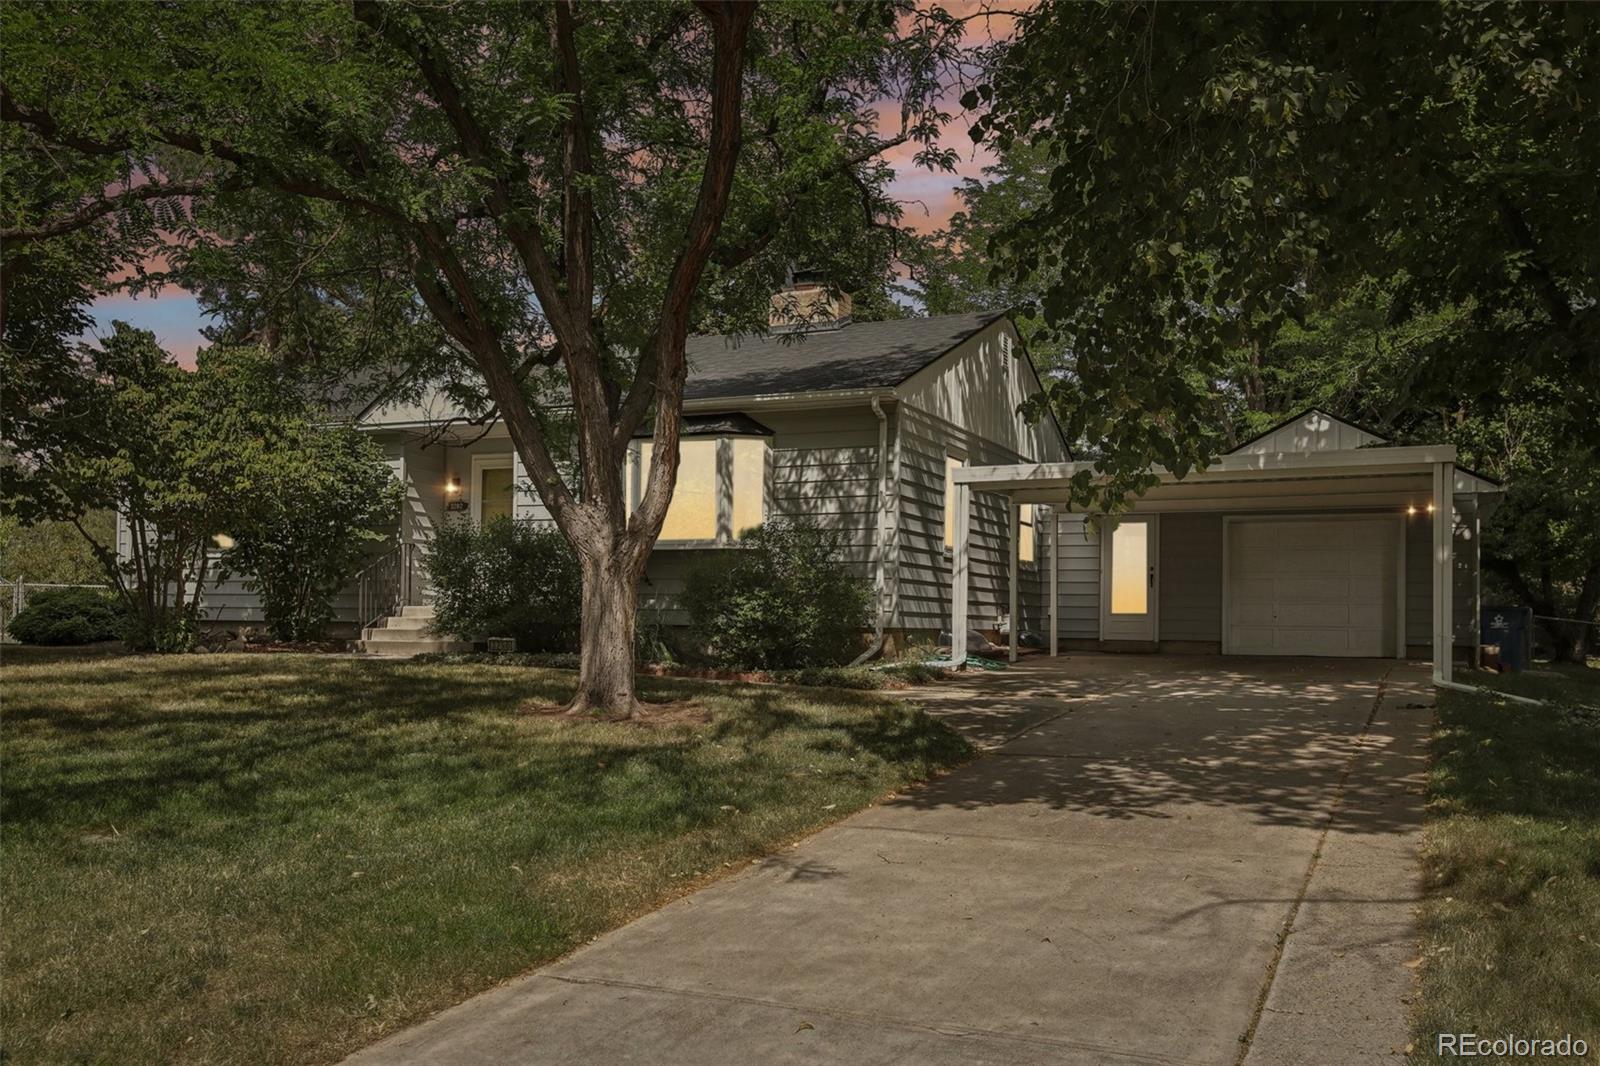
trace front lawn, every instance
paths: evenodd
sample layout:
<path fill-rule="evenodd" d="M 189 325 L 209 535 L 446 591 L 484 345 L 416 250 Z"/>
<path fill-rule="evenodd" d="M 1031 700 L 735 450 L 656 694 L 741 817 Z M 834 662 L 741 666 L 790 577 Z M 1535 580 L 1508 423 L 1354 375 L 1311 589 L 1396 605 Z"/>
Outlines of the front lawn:
<path fill-rule="evenodd" d="M 1420 1061 L 1455 1061 L 1435 1056 L 1437 1032 L 1560 1038 L 1565 1032 L 1587 1040 L 1591 1054 L 1600 1054 L 1600 669 L 1574 667 L 1496 678 L 1472 673 L 1462 680 L 1553 701 L 1552 706 L 1530 706 L 1467 693 L 1440 692 L 1423 865 L 1429 894 L 1422 913 L 1424 944 L 1415 1050 Z"/>
<path fill-rule="evenodd" d="M 557 671 L 265 654 L 7 662 L 0 674 L 0 816 L 3 978 L 0 1061 L 328 1062 L 405 1024 L 562 953 L 693 886 L 968 756 L 967 745 L 948 730 L 904 705 L 871 693 L 663 681 L 648 684 L 649 698 L 698 701 L 711 720 L 642 727 L 519 714 L 519 705 L 564 700 L 573 675 Z"/>

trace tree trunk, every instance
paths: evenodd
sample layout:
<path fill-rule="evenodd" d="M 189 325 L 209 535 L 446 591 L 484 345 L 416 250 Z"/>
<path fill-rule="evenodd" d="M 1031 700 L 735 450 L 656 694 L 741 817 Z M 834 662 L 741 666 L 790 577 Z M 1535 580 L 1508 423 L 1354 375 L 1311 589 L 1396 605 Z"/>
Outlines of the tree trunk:
<path fill-rule="evenodd" d="M 601 553 L 593 559 L 582 560 L 581 659 L 578 688 L 567 708 L 567 714 L 578 714 L 600 711 L 631 718 L 641 710 L 635 686 L 635 631 L 639 567 L 622 551 Z"/>

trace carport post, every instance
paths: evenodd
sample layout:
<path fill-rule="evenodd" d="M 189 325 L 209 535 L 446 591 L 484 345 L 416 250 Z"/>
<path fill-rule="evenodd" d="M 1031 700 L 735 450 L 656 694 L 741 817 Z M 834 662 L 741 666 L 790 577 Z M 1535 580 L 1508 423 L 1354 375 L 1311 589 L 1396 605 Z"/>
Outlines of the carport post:
<path fill-rule="evenodd" d="M 969 560 L 971 486 L 958 481 L 954 484 L 954 498 L 951 503 L 955 508 L 954 524 L 952 608 L 951 633 L 951 658 L 953 666 L 964 666 L 967 658 Z"/>
<path fill-rule="evenodd" d="M 1020 506 L 1014 497 L 1008 497 L 1009 531 L 1008 585 L 1009 593 L 1009 625 L 1008 660 L 1014 664 L 1018 658 L 1018 638 L 1020 625 L 1019 610 L 1019 598 Z"/>
<path fill-rule="evenodd" d="M 1453 676 L 1453 509 L 1454 462 L 1433 463 L 1433 511 L 1432 520 L 1433 542 L 1433 678 L 1436 683 L 1451 684 Z"/>
<path fill-rule="evenodd" d="M 1051 506 L 1050 569 L 1049 605 L 1050 617 L 1050 657 L 1058 656 L 1059 636 L 1060 530 L 1059 508 Z"/>

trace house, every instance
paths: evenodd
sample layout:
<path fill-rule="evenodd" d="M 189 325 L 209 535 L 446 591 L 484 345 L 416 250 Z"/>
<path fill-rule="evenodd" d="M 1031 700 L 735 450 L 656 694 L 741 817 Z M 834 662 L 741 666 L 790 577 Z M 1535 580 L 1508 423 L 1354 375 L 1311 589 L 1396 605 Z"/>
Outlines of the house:
<path fill-rule="evenodd" d="M 818 286 L 774 296 L 774 331 L 764 336 L 690 338 L 679 478 L 668 515 L 640 588 L 641 617 L 673 625 L 687 623 L 678 601 L 695 559 L 735 548 L 742 531 L 767 519 L 805 518 L 842 532 L 847 560 L 877 589 L 877 623 L 894 639 L 936 635 L 949 621 L 954 528 L 947 502 L 954 490 L 953 474 L 963 467 L 1065 461 L 1071 457 L 1053 420 L 1031 425 L 1016 413 L 1019 403 L 1039 389 L 1039 377 L 1012 323 L 1005 316 L 976 314 L 871 322 L 852 321 L 847 297 L 837 301 Z M 412 402 L 382 404 L 358 413 L 357 424 L 380 441 L 408 495 L 395 552 L 378 561 L 339 603 L 338 621 L 395 651 L 433 647 L 418 630 L 429 596 L 422 560 L 434 531 L 447 521 L 480 522 L 501 514 L 532 521 L 549 521 L 502 424 L 472 425 L 439 391 Z M 1007 512 L 1003 500 L 976 504 L 970 528 L 971 610 L 993 625 L 1009 608 Z M 1030 508 L 1022 508 L 1017 607 L 1026 625 L 1043 623 L 1044 569 Z M 260 605 L 240 578 L 206 591 L 207 621 L 234 625 L 260 621 Z M 651 454 L 648 433 L 641 431 L 626 472 L 635 501 Z"/>
<path fill-rule="evenodd" d="M 971 465 L 955 472 L 953 616 L 955 625 L 984 612 L 980 597 L 992 595 L 976 561 L 990 551 L 973 547 L 979 500 L 1003 500 L 1009 510 L 1049 507 L 1050 593 L 1046 614 L 1053 647 L 1196 651 L 1231 655 L 1388 656 L 1432 658 L 1436 682 L 1450 683 L 1455 654 L 1476 652 L 1480 600 L 1478 548 L 1481 526 L 1500 498 L 1500 485 L 1457 465 L 1452 445 L 1396 446 L 1369 431 L 1314 409 L 1302 412 L 1183 479 L 1156 469 L 1160 482 L 1114 518 L 1065 512 L 1070 478 L 1093 464 L 1066 462 Z"/>

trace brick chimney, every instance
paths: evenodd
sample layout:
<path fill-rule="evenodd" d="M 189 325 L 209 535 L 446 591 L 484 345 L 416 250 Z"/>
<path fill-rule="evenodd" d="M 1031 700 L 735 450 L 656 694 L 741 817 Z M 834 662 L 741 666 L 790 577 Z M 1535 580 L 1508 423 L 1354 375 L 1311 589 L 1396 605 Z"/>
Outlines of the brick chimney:
<path fill-rule="evenodd" d="M 776 333 L 813 332 L 839 329 L 851 322 L 852 300 L 848 294 L 832 292 L 816 272 L 793 271 L 783 289 L 771 296 L 769 312 L 769 328 Z"/>

